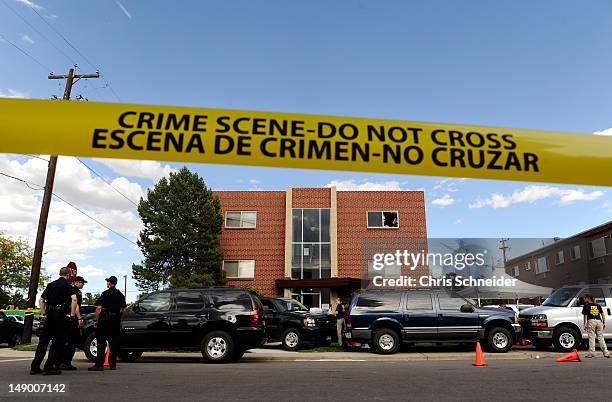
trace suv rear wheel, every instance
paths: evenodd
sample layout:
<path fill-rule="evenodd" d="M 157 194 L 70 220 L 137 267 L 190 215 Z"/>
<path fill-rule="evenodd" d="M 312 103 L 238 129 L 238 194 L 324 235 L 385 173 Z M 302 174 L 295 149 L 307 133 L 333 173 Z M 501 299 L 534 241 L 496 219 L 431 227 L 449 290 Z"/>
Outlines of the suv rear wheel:
<path fill-rule="evenodd" d="M 86 357 L 90 362 L 94 362 L 96 361 L 97 353 L 97 341 L 95 332 L 91 332 L 86 338 L 83 346 Z"/>
<path fill-rule="evenodd" d="M 234 354 L 235 343 L 230 333 L 220 330 L 209 332 L 204 338 L 201 345 L 201 352 L 205 360 L 209 363 L 225 363 L 231 361 Z"/>
<path fill-rule="evenodd" d="M 513 338 L 509 330 L 505 328 L 501 327 L 493 327 L 488 331 L 487 340 L 487 344 L 491 352 L 496 353 L 503 353 L 507 352 L 511 349 L 513 342 Z"/>
<path fill-rule="evenodd" d="M 553 334 L 553 342 L 555 347 L 558 351 L 565 352 L 571 352 L 574 348 L 578 348 L 582 340 L 579 333 L 574 329 L 568 326 L 564 326 L 555 330 Z"/>
<path fill-rule="evenodd" d="M 296 351 L 301 347 L 303 342 L 303 338 L 298 328 L 289 328 L 284 331 L 281 339 L 282 345 L 285 350 L 292 351 Z"/>
<path fill-rule="evenodd" d="M 372 347 L 374 352 L 380 354 L 392 354 L 396 353 L 399 349 L 401 345 L 400 339 L 398 334 L 394 330 L 386 328 L 374 330 L 373 337 Z"/>

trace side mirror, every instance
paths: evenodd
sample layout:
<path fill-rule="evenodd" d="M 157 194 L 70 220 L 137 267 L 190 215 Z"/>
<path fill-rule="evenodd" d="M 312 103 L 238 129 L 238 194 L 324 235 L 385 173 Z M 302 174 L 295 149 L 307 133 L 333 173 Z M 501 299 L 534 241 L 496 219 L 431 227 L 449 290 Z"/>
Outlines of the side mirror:
<path fill-rule="evenodd" d="M 17 322 L 17 319 L 13 316 L 8 316 L 8 321 L 11 322 Z"/>
<path fill-rule="evenodd" d="M 139 306 L 138 304 L 134 304 L 132 307 L 132 311 L 136 312 L 137 313 L 141 312 L 142 310 Z"/>
<path fill-rule="evenodd" d="M 474 306 L 468 303 L 461 306 L 460 311 L 464 313 L 471 313 L 475 311 Z"/>

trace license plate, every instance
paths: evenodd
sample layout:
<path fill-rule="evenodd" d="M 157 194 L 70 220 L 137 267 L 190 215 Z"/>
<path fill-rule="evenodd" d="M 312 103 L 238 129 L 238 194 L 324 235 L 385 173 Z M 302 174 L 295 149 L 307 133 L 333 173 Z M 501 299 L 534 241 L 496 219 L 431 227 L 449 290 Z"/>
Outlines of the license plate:
<path fill-rule="evenodd" d="M 345 338 L 350 339 L 352 338 L 351 333 L 348 333 L 348 332 L 344 334 L 345 336 Z"/>

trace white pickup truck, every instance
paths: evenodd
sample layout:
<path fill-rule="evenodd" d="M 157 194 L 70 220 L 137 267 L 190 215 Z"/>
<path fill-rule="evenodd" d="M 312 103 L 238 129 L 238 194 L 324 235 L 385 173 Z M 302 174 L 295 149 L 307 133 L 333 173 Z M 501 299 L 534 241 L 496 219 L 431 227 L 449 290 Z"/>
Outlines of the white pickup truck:
<path fill-rule="evenodd" d="M 519 322 L 523 328 L 523 337 L 528 339 L 538 348 L 547 348 L 554 345 L 557 350 L 567 352 L 575 348 L 588 339 L 587 333 L 583 326 L 582 307 L 584 303 L 584 296 L 590 294 L 594 297 L 596 302 L 602 306 L 607 324 L 604 330 L 604 336 L 607 342 L 612 341 L 612 284 L 601 285 L 582 285 L 562 287 L 551 294 L 542 305 L 521 311 L 519 315 Z"/>

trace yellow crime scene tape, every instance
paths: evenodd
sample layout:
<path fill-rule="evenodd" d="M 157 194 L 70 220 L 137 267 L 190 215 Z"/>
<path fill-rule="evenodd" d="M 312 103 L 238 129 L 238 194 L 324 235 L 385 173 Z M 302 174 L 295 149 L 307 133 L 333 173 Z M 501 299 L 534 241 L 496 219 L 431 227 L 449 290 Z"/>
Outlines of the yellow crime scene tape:
<path fill-rule="evenodd" d="M 284 113 L 167 106 L 18 99 L 0 99 L 0 153 L 41 154 L 262 166 L 336 170 L 542 182 L 550 182 L 612 186 L 612 137 L 549 131 L 423 122 Z"/>

